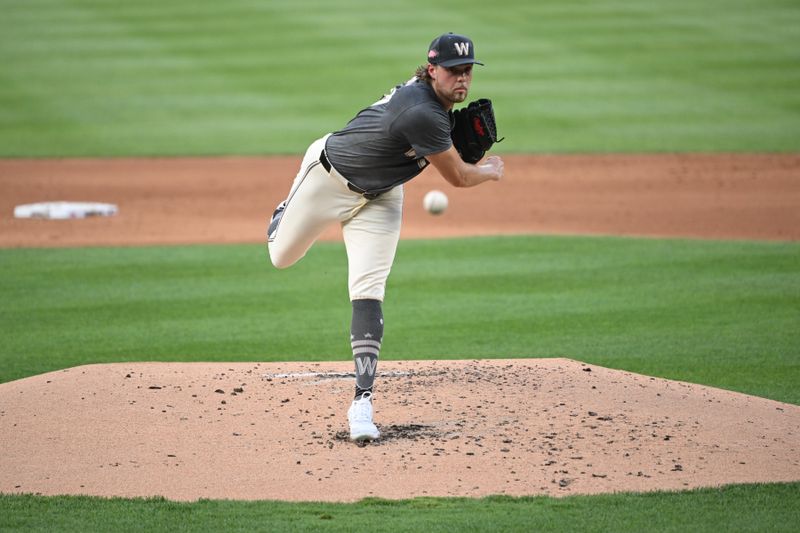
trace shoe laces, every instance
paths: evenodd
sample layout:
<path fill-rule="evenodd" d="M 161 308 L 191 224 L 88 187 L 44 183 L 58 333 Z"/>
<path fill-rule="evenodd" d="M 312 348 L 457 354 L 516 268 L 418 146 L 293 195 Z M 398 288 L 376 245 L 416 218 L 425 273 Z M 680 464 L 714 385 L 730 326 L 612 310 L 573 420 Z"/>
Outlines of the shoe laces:
<path fill-rule="evenodd" d="M 371 393 L 365 393 L 362 398 L 354 403 L 353 419 L 356 421 L 372 421 L 372 414 Z"/>

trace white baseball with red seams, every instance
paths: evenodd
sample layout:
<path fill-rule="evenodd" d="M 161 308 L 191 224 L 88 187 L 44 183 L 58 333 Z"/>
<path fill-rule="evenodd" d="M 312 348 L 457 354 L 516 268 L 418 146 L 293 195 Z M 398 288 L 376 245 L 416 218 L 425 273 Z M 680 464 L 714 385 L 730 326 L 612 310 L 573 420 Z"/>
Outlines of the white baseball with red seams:
<path fill-rule="evenodd" d="M 425 196 L 423 200 L 423 206 L 426 211 L 432 214 L 437 215 L 442 213 L 448 208 L 448 198 L 446 194 L 438 190 L 430 190 Z"/>

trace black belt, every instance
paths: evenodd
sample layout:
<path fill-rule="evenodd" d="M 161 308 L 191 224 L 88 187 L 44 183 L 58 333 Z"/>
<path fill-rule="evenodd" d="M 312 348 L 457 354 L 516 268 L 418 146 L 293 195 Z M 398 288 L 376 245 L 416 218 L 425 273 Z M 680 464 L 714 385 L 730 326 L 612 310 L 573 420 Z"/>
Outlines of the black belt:
<path fill-rule="evenodd" d="M 383 193 L 373 193 L 367 192 L 348 181 L 347 180 L 347 185 L 350 190 L 356 193 L 361 195 L 368 200 L 372 200 L 377 198 Z M 324 150 L 323 150 L 320 155 L 319 161 L 328 173 L 331 173 L 332 166 L 327 157 Z"/>

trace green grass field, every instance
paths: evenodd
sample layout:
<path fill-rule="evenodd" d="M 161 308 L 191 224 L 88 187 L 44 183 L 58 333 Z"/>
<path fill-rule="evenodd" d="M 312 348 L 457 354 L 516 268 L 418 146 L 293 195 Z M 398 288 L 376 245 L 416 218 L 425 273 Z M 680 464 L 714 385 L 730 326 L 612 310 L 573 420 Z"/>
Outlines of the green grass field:
<path fill-rule="evenodd" d="M 688 532 L 751 531 L 794 532 L 800 519 L 800 490 L 793 484 L 735 486 L 678 493 L 619 494 L 588 497 L 576 496 L 558 499 L 543 497 L 522 498 L 494 497 L 479 499 L 443 499 L 423 498 L 401 501 L 367 499 L 354 504 L 206 501 L 191 504 L 171 502 L 160 499 L 144 500 L 101 499 L 81 497 L 38 498 L 29 496 L 0 496 L 0 508 L 9 511 L 0 516 L 0 530 L 84 532 L 88 530 L 126 532 L 131 531 L 228 531 L 232 532 L 273 531 L 371 531 L 392 533 L 410 531 L 440 532 L 527 531 L 633 532 L 652 531 L 683 533 Z"/>
<path fill-rule="evenodd" d="M 800 245 L 791 243 L 726 242 L 534 236 L 401 242 L 383 310 L 387 325 L 381 359 L 547 357 L 568 357 L 606 366 L 726 388 L 800 404 L 800 328 L 796 328 L 800 309 Z M 349 307 L 346 283 L 346 256 L 341 243 L 318 243 L 298 265 L 282 272 L 271 267 L 263 245 L 235 245 L 173 247 L 0 250 L 0 288 L 5 296 L 1 316 L 4 342 L 0 347 L 0 381 L 87 363 L 140 360 L 349 360 Z"/>
<path fill-rule="evenodd" d="M 497 148 L 502 152 L 546 152 L 797 151 L 800 143 L 800 5 L 792 0 L 679 0 L 671 2 L 584 1 L 414 2 L 383 2 L 378 10 L 370 0 L 325 1 L 231 0 L 225 2 L 136 0 L 127 4 L 105 0 L 0 0 L 0 156 L 150 155 L 298 153 L 321 134 L 344 125 L 356 111 L 407 78 L 424 59 L 429 41 L 445 30 L 470 34 L 485 65 L 476 75 L 471 95 L 494 99 L 501 134 L 508 139 Z"/>
<path fill-rule="evenodd" d="M 723 0 L 656 2 L 588 1 L 410 2 L 244 0 L 210 1 L 0 0 L 0 157 L 300 154 L 311 140 L 341 125 L 422 63 L 428 42 L 444 30 L 466 33 L 475 39 L 479 58 L 488 64 L 477 72 L 471 96 L 494 99 L 505 153 L 668 152 L 798 152 L 800 141 L 800 3 L 788 0 Z M 383 358 L 570 357 L 600 365 L 720 387 L 800 404 L 800 249 L 799 244 L 531 236 L 402 242 L 389 284 Z M 224 246 L 0 250 L 0 382 L 85 363 L 146 360 L 349 360 L 345 256 L 340 244 L 320 244 L 302 263 L 283 273 L 270 268 L 263 246 Z M 727 487 L 721 490 L 563 498 L 416 499 L 402 502 L 372 500 L 340 505 L 205 501 L 185 505 L 166 501 L 0 495 L 0 531 L 213 530 L 644 531 L 791 531 L 799 521 L 800 483 Z"/>

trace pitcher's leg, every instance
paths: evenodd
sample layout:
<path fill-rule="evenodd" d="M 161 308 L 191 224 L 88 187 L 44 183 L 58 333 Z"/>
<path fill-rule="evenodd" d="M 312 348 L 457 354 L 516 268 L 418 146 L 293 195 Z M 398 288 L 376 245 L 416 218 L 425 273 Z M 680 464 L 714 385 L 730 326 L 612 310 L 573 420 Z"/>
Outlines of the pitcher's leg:
<path fill-rule="evenodd" d="M 335 179 L 331 177 L 318 160 L 324 144 L 324 137 L 311 145 L 307 151 L 287 199 L 278 206 L 268 228 L 268 248 L 272 263 L 278 268 L 286 268 L 301 259 L 323 231 L 333 222 L 342 220 L 344 216 L 356 207 L 360 199 Z"/>
<path fill-rule="evenodd" d="M 355 217 L 343 223 L 342 228 L 348 259 L 348 279 L 350 300 L 369 299 L 383 301 L 386 282 L 393 263 L 399 238 L 402 219 L 403 189 L 401 185 L 367 203 Z"/>
<path fill-rule="evenodd" d="M 378 358 L 382 343 L 384 326 L 381 303 L 384 297 L 386 283 L 394 258 L 400 232 L 403 195 L 402 187 L 398 187 L 374 200 L 368 202 L 355 217 L 343 223 L 343 233 L 347 250 L 349 270 L 349 290 L 353 308 L 351 327 L 351 341 L 356 373 L 356 397 L 348 412 L 351 440 L 378 439 L 381 433 L 373 421 L 372 389 L 377 370 Z"/>
<path fill-rule="evenodd" d="M 356 383 L 355 400 L 360 400 L 365 393 L 372 393 L 383 335 L 384 325 L 381 302 L 377 300 L 366 299 L 352 301 L 351 342 L 351 346 L 355 365 Z"/>

